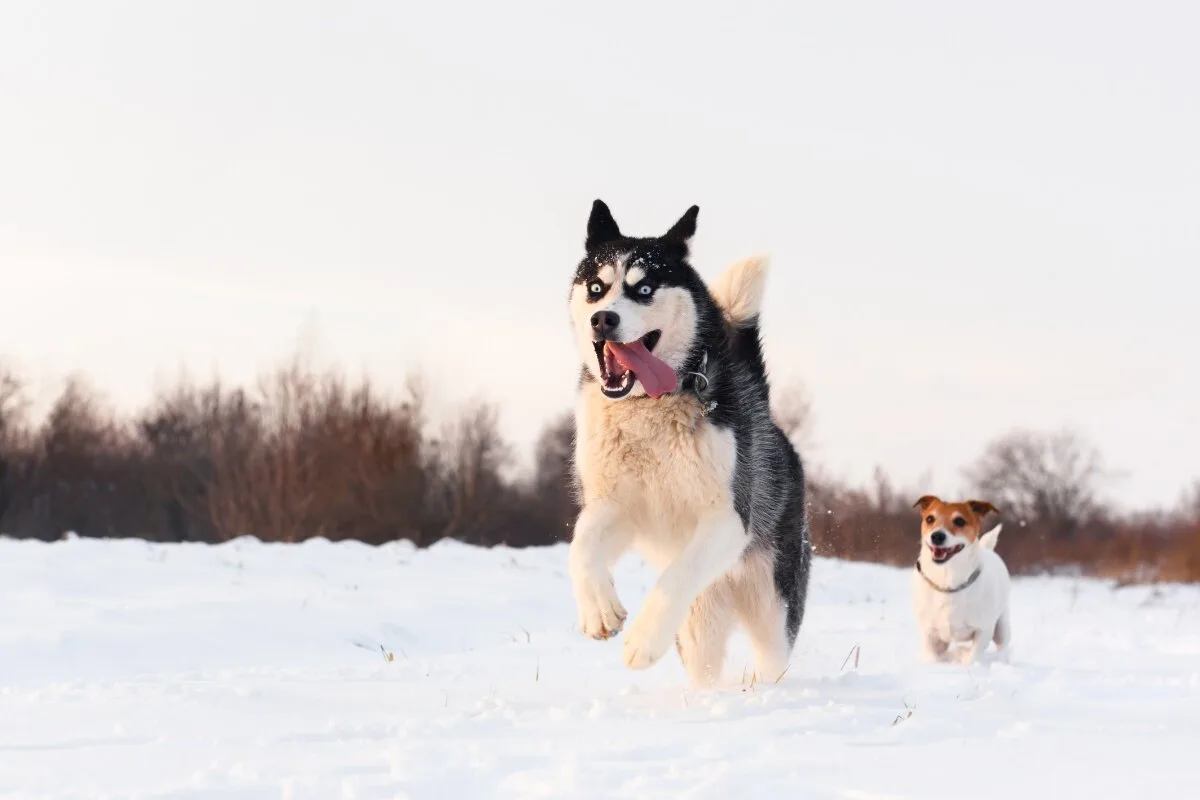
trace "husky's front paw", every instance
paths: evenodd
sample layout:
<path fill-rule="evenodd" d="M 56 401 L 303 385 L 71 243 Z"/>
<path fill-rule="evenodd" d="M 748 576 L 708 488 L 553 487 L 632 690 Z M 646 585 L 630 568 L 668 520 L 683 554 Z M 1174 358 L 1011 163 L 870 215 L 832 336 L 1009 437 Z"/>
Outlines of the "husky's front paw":
<path fill-rule="evenodd" d="M 665 655 L 674 640 L 674 629 L 665 623 L 665 617 L 655 606 L 653 602 L 649 601 L 626 632 L 623 651 L 625 664 L 632 669 L 645 669 L 653 665 Z"/>
<path fill-rule="evenodd" d="M 580 630 L 586 635 L 597 640 L 605 640 L 611 638 L 620 632 L 627 617 L 627 613 L 616 594 L 611 577 L 599 579 L 584 578 L 578 581 L 575 588 Z"/>

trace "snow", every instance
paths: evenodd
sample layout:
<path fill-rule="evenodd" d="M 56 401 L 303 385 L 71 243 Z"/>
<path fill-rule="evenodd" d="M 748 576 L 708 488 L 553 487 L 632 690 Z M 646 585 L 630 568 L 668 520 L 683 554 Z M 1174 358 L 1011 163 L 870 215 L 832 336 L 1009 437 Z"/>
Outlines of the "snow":
<path fill-rule="evenodd" d="M 76 539 L 48 544 L 0 540 L 0 797 L 292 798 L 645 797 L 937 798 L 1182 796 L 1193 791 L 1200 764 L 1200 587 L 1128 587 L 1074 578 L 1017 579 L 1014 588 L 1015 648 L 1011 664 L 929 665 L 918 660 L 907 570 L 824 560 L 815 565 L 809 609 L 791 668 L 780 682 L 741 680 L 750 652 L 740 637 L 731 651 L 726 685 L 705 693 L 688 689 L 674 652 L 648 672 L 631 672 L 622 665 L 620 639 L 599 644 L 577 634 L 563 548 L 486 551 L 448 542 L 420 552 L 403 542 L 379 548 L 317 540 L 298 545 L 265 545 L 247 538 L 216 546 Z M 618 569 L 618 589 L 634 614 L 654 575 L 632 559 Z"/>

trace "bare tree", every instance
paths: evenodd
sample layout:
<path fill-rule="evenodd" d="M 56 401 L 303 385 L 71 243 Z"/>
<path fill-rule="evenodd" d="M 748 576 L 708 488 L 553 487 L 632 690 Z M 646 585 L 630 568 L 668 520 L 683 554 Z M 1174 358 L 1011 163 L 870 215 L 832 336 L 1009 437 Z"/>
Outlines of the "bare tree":
<path fill-rule="evenodd" d="M 499 431 L 498 409 L 486 402 L 476 401 L 469 404 L 458 418 L 444 426 L 443 437 L 431 443 L 433 458 L 431 466 L 436 487 L 434 501 L 437 511 L 445 521 L 442 536 L 471 542 L 483 535 L 488 526 L 488 516 L 502 499 L 503 487 L 502 472 L 510 460 L 511 454 Z"/>
<path fill-rule="evenodd" d="M 572 525 L 579 511 L 572 472 L 573 453 L 575 441 L 575 422 L 573 413 L 565 413 L 550 422 L 540 435 L 536 446 L 533 481 L 533 490 L 538 506 L 548 517 L 548 525 L 563 539 L 567 539 Z"/>
<path fill-rule="evenodd" d="M 1038 521 L 1051 524 L 1054 530 L 1067 535 L 1099 512 L 1098 484 L 1107 475 L 1099 451 L 1079 434 L 1068 430 L 1052 433 L 1016 430 L 992 442 L 965 474 L 973 487 L 1005 513 L 1026 521 Z"/>
<path fill-rule="evenodd" d="M 1200 479 L 1195 479 L 1192 484 L 1183 491 L 1180 503 L 1180 511 L 1184 518 L 1193 523 L 1200 524 Z"/>
<path fill-rule="evenodd" d="M 25 465 L 24 451 L 27 403 L 20 379 L 14 373 L 0 367 L 0 528 L 1 532 L 5 515 L 12 502 L 16 486 L 22 482 L 19 473 Z"/>
<path fill-rule="evenodd" d="M 0 438 L 4 437 L 13 429 L 23 422 L 27 407 L 27 403 L 22 382 L 16 374 L 0 366 Z"/>
<path fill-rule="evenodd" d="M 144 499 L 130 487 L 136 482 L 135 457 L 126 428 L 80 378 L 71 378 L 43 421 L 29 440 L 26 464 L 27 478 L 22 500 L 23 510 L 13 520 L 39 538 L 53 538 L 69 531 L 90 536 L 141 535 L 144 531 Z"/>

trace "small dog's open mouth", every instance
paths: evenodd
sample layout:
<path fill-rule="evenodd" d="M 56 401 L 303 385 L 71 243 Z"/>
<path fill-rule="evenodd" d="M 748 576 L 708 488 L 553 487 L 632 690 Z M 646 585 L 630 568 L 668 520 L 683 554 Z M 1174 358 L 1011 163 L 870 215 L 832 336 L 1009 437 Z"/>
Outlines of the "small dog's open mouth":
<path fill-rule="evenodd" d="M 636 381 L 640 380 L 647 394 L 656 398 L 676 388 L 677 378 L 674 370 L 651 353 L 661 337 L 661 330 L 654 330 L 637 340 L 626 343 L 607 341 L 595 341 L 594 345 L 599 367 L 601 389 L 605 396 L 614 399 L 623 397 L 631 391 Z"/>
<path fill-rule="evenodd" d="M 954 556 L 964 548 L 964 544 L 959 544 L 949 547 L 941 547 L 928 545 L 931 552 L 932 560 L 936 563 L 944 563 Z"/>

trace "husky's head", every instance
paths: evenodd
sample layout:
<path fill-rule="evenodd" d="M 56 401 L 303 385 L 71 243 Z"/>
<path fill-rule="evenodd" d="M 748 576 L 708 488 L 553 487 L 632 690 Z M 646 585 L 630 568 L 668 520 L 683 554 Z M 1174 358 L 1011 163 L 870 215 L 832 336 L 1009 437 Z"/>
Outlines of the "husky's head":
<path fill-rule="evenodd" d="M 644 395 L 655 397 L 674 391 L 685 374 L 697 368 L 702 334 L 720 316 L 699 274 L 688 263 L 688 242 L 695 233 L 698 207 L 692 206 L 663 236 L 650 238 L 624 237 L 605 203 L 596 199 L 589 218 L 584 257 L 576 269 L 570 297 L 570 311 L 586 380 L 594 382 L 605 397 L 613 400 Z"/>

